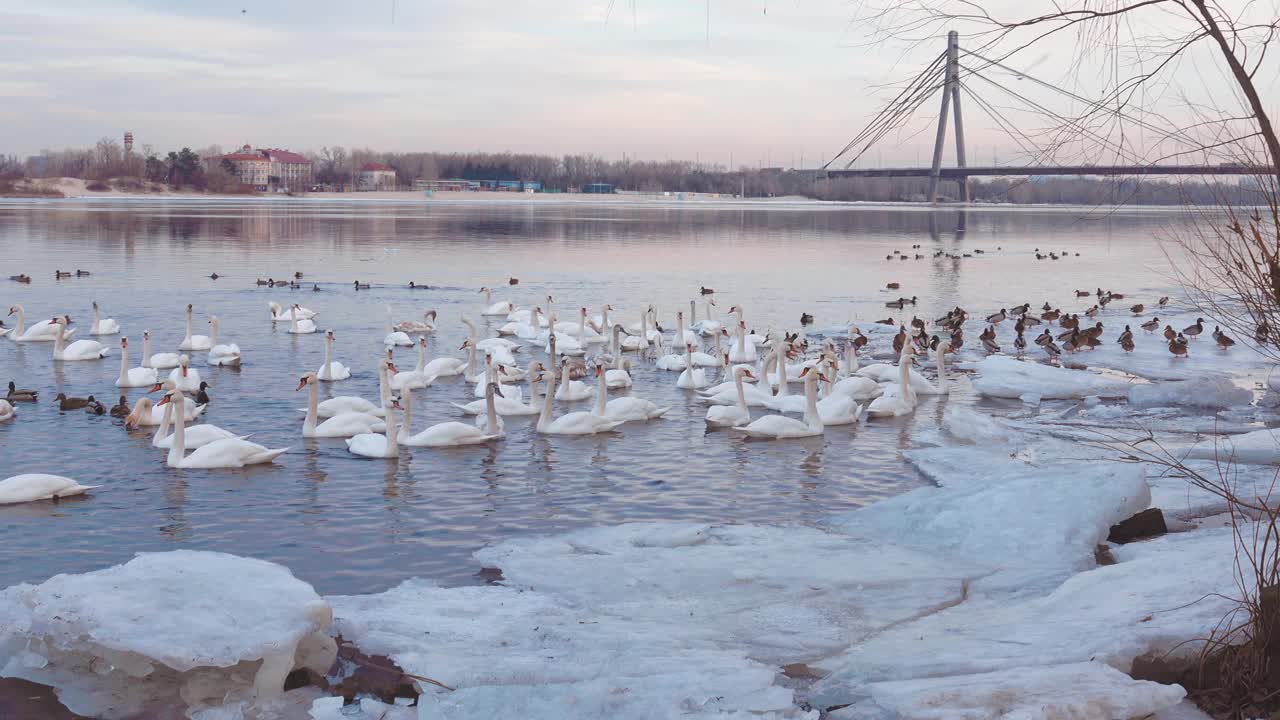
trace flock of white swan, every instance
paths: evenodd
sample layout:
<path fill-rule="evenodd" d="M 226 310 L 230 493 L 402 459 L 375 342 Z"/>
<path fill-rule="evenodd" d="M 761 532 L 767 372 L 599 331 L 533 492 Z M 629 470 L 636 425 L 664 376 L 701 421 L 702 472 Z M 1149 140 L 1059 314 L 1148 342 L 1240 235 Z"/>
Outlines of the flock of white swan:
<path fill-rule="evenodd" d="M 896 364 L 859 365 L 858 350 L 866 338 L 853 326 L 842 351 L 832 339 L 813 344 L 801 333 L 750 333 L 742 304 L 732 306 L 722 320 L 714 319 L 716 301 L 708 295 L 690 303 L 688 321 L 684 312 L 676 312 L 673 332 L 664 332 L 653 305 L 642 307 L 634 323 L 618 322 L 607 303 L 593 316 L 582 306 L 574 320 L 558 320 L 550 294 L 543 305 L 521 308 L 483 288 L 485 300 L 479 311 L 498 327 L 495 337 L 481 337 L 474 323 L 463 316 L 469 335 L 459 348 L 467 357 L 427 357 L 427 337 L 437 329 L 436 312 L 396 323 L 388 306 L 378 370 L 380 396 L 372 399 L 346 394 L 319 401 L 319 383 L 337 383 L 352 377 L 350 368 L 334 356 L 335 333 L 323 331 L 324 361 L 317 369 L 300 373 L 297 390 L 309 393 L 300 435 L 305 438 L 342 438 L 351 454 L 374 458 L 397 458 L 401 447 L 447 448 L 495 442 L 505 438 L 504 417 L 536 416 L 536 432 L 551 435 L 586 435 L 614 431 L 625 423 L 659 421 L 670 409 L 638 396 L 632 389 L 632 358 L 676 374 L 675 387 L 694 393 L 706 406 L 705 423 L 754 438 L 776 440 L 821 436 L 827 426 L 862 423 L 867 417 L 903 416 L 914 411 L 920 394 L 946 394 L 945 341 L 935 343 L 937 384 L 911 367 L 915 356 L 929 351 L 916 342 L 903 343 Z M 155 427 L 152 446 L 164 451 L 168 467 L 201 469 L 236 468 L 272 462 L 290 449 L 254 444 L 247 435 L 197 421 L 206 408 L 190 396 L 203 390 L 199 370 L 191 366 L 191 354 L 204 352 L 208 366 L 238 366 L 245 355 L 238 345 L 220 340 L 218 317 L 209 317 L 210 336 L 193 334 L 193 306 L 186 305 L 186 334 L 175 352 L 152 352 L 150 331 L 144 332 L 139 366 L 131 365 L 129 339 L 119 337 L 120 366 L 115 386 L 163 393 L 157 402 L 146 396 L 118 408 L 128 428 Z M 0 336 L 17 343 L 51 343 L 54 362 L 96 362 L 108 357 L 108 345 L 97 339 L 73 339 L 66 315 L 28 324 L 23 306 L 8 309 L 16 324 L 0 330 Z M 462 375 L 473 387 L 473 402 L 451 404 L 472 422 L 447 421 L 413 432 L 414 393 L 443 377 Z M 58 475 L 27 473 L 0 480 L 0 504 L 61 498 L 94 488 Z M 269 303 L 271 322 L 286 324 L 288 334 L 320 334 L 313 309 Z M 11 382 L 9 397 L 0 400 L 0 422 L 18 418 L 15 404 L 35 400 L 38 391 L 17 389 Z M 94 306 L 89 335 L 99 338 L 121 334 L 121 325 Z M 390 358 L 393 347 L 417 348 L 417 367 L 402 370 Z M 518 361 L 525 349 L 540 349 L 547 360 Z M 585 409 L 556 414 L 556 403 L 584 403 Z M 701 302 L 705 319 L 695 319 Z M 610 399 L 611 390 L 628 394 Z M 753 407 L 768 411 L 753 417 Z"/>

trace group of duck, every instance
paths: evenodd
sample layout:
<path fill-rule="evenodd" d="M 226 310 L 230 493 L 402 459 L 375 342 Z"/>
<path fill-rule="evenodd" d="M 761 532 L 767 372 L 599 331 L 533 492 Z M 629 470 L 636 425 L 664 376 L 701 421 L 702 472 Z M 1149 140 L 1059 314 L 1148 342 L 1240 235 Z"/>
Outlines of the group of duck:
<path fill-rule="evenodd" d="M 1083 327 L 1079 313 L 1066 313 L 1046 302 L 1036 314 L 1028 303 L 1011 308 L 1005 308 L 985 318 L 987 326 L 979 335 L 979 341 L 988 355 L 1003 351 L 997 340 L 996 326 L 1009 319 L 1014 319 L 1015 337 L 1013 343 L 1016 355 L 1020 357 L 1029 349 L 1025 330 L 1043 324 L 1052 325 L 1056 322 L 1061 332 L 1055 333 L 1046 326 L 1032 341 L 1054 362 L 1064 353 L 1075 353 L 1101 346 L 1104 327 L 1101 321 Z M 1176 357 L 1188 357 L 1189 338 L 1194 339 L 1204 332 L 1204 318 L 1197 318 L 1196 322 L 1178 331 L 1166 323 L 1162 333 L 1170 353 Z M 926 333 L 924 320 L 913 317 L 909 327 L 903 323 L 893 342 L 896 350 L 905 344 L 914 343 L 919 349 L 936 348 L 939 336 Z M 968 313 L 957 306 L 935 322 L 941 331 L 948 334 L 951 353 L 964 345 L 963 325 L 968 319 Z M 1097 303 L 1083 311 L 1086 318 L 1093 319 L 1113 301 L 1124 299 L 1124 294 L 1098 288 L 1093 292 L 1081 290 L 1074 291 L 1077 298 L 1097 296 Z M 1127 323 L 1115 341 L 1127 352 L 1132 352 L 1136 346 L 1132 327 Z M 1222 350 L 1230 349 L 1236 342 L 1216 325 L 1211 335 Z M 1157 315 L 1139 325 L 1147 334 L 1154 334 L 1162 324 Z M 900 309 L 917 301 L 913 298 L 887 302 L 886 306 Z M 1133 318 L 1141 317 L 1147 308 L 1140 303 L 1128 308 Z M 1165 307 L 1170 299 L 1166 296 L 1158 298 L 1157 307 Z M 876 322 L 888 325 L 898 324 L 892 317 Z M 887 289 L 898 289 L 899 283 L 889 283 Z M 1259 343 L 1265 335 L 1265 329 L 1259 328 Z"/>

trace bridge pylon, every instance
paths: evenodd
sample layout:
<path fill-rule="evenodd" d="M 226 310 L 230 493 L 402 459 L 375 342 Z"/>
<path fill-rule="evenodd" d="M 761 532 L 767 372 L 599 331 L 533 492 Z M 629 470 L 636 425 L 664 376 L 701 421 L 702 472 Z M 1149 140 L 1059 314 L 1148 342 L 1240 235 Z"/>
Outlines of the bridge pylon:
<path fill-rule="evenodd" d="M 928 189 L 928 201 L 936 204 L 938 183 L 941 177 L 941 167 L 946 135 L 949 109 L 953 114 L 957 164 L 958 168 L 966 168 L 965 145 L 960 99 L 959 67 L 959 37 L 957 31 L 950 31 L 948 35 L 943 90 Z M 961 176 L 959 180 L 960 188 L 960 200 L 966 203 L 970 201 L 969 180 L 967 176 Z"/>

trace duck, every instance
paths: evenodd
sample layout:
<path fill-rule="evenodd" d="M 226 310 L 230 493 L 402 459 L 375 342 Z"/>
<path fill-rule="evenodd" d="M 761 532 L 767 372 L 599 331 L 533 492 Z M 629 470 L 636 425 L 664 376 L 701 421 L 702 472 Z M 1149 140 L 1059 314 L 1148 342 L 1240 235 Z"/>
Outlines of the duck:
<path fill-rule="evenodd" d="M 45 500 L 53 500 L 82 494 L 101 486 L 86 486 L 70 478 L 55 475 L 36 473 L 27 473 L 9 477 L 0 481 L 0 504 L 12 504 Z"/>
<path fill-rule="evenodd" d="M 368 413 L 351 411 L 339 412 L 319 423 L 318 380 L 315 373 L 308 372 L 302 376 L 295 391 L 301 391 L 304 387 L 309 389 L 309 401 L 301 435 L 305 438 L 327 437 L 334 438 L 349 438 L 359 435 L 386 431 L 388 426 L 386 421 Z M 387 365 L 390 372 L 395 372 L 395 366 L 388 361 Z"/>
<path fill-rule="evenodd" d="M 814 320 L 814 316 L 808 313 L 802 313 L 800 320 L 801 325 L 806 326 L 813 324 Z"/>
<path fill-rule="evenodd" d="M 504 396 L 497 382 L 485 382 L 484 397 L 485 410 L 478 417 L 475 425 L 454 421 L 449 421 L 438 423 L 418 433 L 403 438 L 400 442 L 408 446 L 419 447 L 457 447 L 484 443 L 503 437 L 503 422 L 496 408 L 496 399 Z M 404 432 L 409 434 L 411 423 L 412 393 L 404 393 Z"/>
<path fill-rule="evenodd" d="M 206 390 L 210 387 L 206 381 L 201 381 L 199 385 L 194 398 L 197 403 L 203 405 L 208 405 L 210 402 L 210 398 Z"/>
<path fill-rule="evenodd" d="M 0 422 L 4 422 L 12 420 L 16 417 L 16 410 L 10 402 L 6 400 L 0 399 Z"/>
<path fill-rule="evenodd" d="M 1176 357 L 1188 357 L 1188 345 L 1186 339 L 1182 334 L 1178 334 L 1175 339 L 1168 343 L 1168 351 Z"/>
<path fill-rule="evenodd" d="M 1133 335 L 1129 325 L 1126 325 L 1124 331 L 1120 335 L 1117 341 L 1118 343 L 1123 345 L 1126 341 L 1132 343 Z"/>
<path fill-rule="evenodd" d="M 97 341 L 87 340 L 77 340 L 68 345 L 64 345 L 66 337 L 65 331 L 66 323 L 64 318 L 56 318 L 51 321 L 55 322 L 58 330 L 54 343 L 53 354 L 53 359 L 57 361 L 95 361 L 104 358 L 108 353 L 107 349 Z"/>
<path fill-rule="evenodd" d="M 1171 327 L 1171 325 L 1166 324 L 1163 334 L 1167 342 L 1173 342 L 1179 334 Z"/>
<path fill-rule="evenodd" d="M 1145 308 L 1143 304 L 1139 303 L 1139 304 L 1132 305 L 1130 309 L 1133 315 L 1138 315 L 1142 314 Z"/>
<path fill-rule="evenodd" d="M 216 315 L 210 317 L 209 322 L 211 329 L 211 345 L 206 361 L 209 366 L 225 366 L 236 367 L 240 366 L 242 359 L 242 353 L 238 345 L 233 343 L 219 343 L 219 319 Z"/>
<path fill-rule="evenodd" d="M 353 282 L 354 289 L 358 291 L 360 290 L 371 289 L 371 284 L 367 283 L 362 283 L 357 280 Z"/>
<path fill-rule="evenodd" d="M 278 457 L 287 452 L 289 448 L 270 449 L 239 437 L 231 437 L 214 440 L 195 449 L 190 455 L 186 455 L 186 413 L 185 406 L 188 401 L 179 390 L 169 390 L 158 405 L 175 404 L 172 416 L 175 420 L 175 430 L 165 462 L 169 467 L 184 469 L 206 469 L 241 468 L 250 465 L 271 463 Z"/>
<path fill-rule="evenodd" d="M 989 324 L 994 325 L 1000 323 L 1008 317 L 1008 312 L 1004 308 L 999 312 L 988 316 L 986 320 Z"/>
<path fill-rule="evenodd" d="M 733 426 L 731 430 L 743 433 L 749 437 L 763 439 L 791 439 L 820 436 L 824 433 L 824 424 L 817 407 L 817 382 L 825 379 L 820 372 L 811 368 L 806 368 L 801 372 L 805 390 L 805 403 L 804 420 L 799 420 L 779 414 L 765 415 L 743 426 Z"/>
<path fill-rule="evenodd" d="M 1037 345 L 1043 346 L 1054 341 L 1051 331 L 1047 328 L 1034 340 Z"/>
<path fill-rule="evenodd" d="M 553 396 L 549 389 L 555 385 L 556 377 L 554 371 L 543 370 L 540 374 L 541 381 L 545 383 L 549 391 L 544 394 L 542 407 L 536 426 L 537 432 L 542 434 L 575 435 L 595 434 L 613 431 L 625 422 L 621 420 L 613 420 L 590 412 L 582 411 L 571 412 L 557 418 L 553 417 Z M 568 361 L 562 360 L 562 364 Z"/>
<path fill-rule="evenodd" d="M 1052 340 L 1047 341 L 1042 346 L 1048 356 L 1051 360 L 1055 360 L 1061 355 L 1062 351 Z"/>
<path fill-rule="evenodd" d="M 207 277 L 212 280 L 217 280 L 220 276 L 217 272 L 213 272 Z"/>
<path fill-rule="evenodd" d="M 1203 318 L 1197 318 L 1197 321 L 1193 324 L 1183 329 L 1182 335 L 1189 336 L 1194 339 L 1203 332 Z"/>
<path fill-rule="evenodd" d="M 165 353 L 151 354 L 151 335 L 149 330 L 144 330 L 143 338 L 142 367 L 156 369 L 171 369 L 179 366 L 181 359 L 181 355 L 177 353 Z"/>
<path fill-rule="evenodd" d="M 30 284 L 31 280 L 30 276 L 23 274 L 11 276 L 8 278 L 12 281 L 26 284 Z"/>
<path fill-rule="evenodd" d="M 334 382 L 349 379 L 351 375 L 350 369 L 342 363 L 332 359 L 332 347 L 336 339 L 333 329 L 327 329 L 324 334 L 324 362 L 316 372 L 317 378 L 325 382 Z"/>
<path fill-rule="evenodd" d="M 1027 346 L 1027 342 L 1022 331 L 1018 331 L 1014 341 L 1014 346 L 1018 354 L 1022 355 Z"/>
<path fill-rule="evenodd" d="M 59 279 L 72 277 L 73 273 L 71 271 L 67 271 L 55 270 L 55 278 Z"/>
<path fill-rule="evenodd" d="M 192 334 L 192 323 L 193 307 L 190 303 L 186 305 L 186 334 L 178 349 L 184 351 L 207 351 L 211 349 L 213 345 L 212 339 L 208 336 Z"/>
<path fill-rule="evenodd" d="M 273 286 L 274 284 L 273 279 L 264 280 L 258 277 L 255 284 L 258 286 Z"/>
<path fill-rule="evenodd" d="M 154 368 L 140 367 L 129 368 L 128 359 L 128 338 L 123 336 L 120 340 L 120 350 L 121 356 L 120 373 L 115 383 L 116 387 L 124 388 L 137 387 L 150 387 L 156 383 L 158 374 Z"/>
<path fill-rule="evenodd" d="M 1162 296 L 1158 301 L 1158 305 L 1162 307 L 1168 304 L 1169 298 L 1168 296 Z"/>
<path fill-rule="evenodd" d="M 110 413 L 112 417 L 123 418 L 128 416 L 131 411 L 126 395 L 120 395 L 118 403 L 110 408 Z"/>
<path fill-rule="evenodd" d="M 594 369 L 597 381 L 597 402 L 595 414 L 610 420 L 620 420 L 624 422 L 635 421 L 647 421 L 660 418 L 672 408 L 668 407 L 659 407 L 651 401 L 633 396 L 615 398 L 611 401 L 607 397 L 607 382 L 603 366 L 597 364 Z"/>
<path fill-rule="evenodd" d="M 1223 349 L 1228 349 L 1234 345 L 1235 341 L 1229 337 L 1216 326 L 1213 335 L 1219 347 Z"/>
<path fill-rule="evenodd" d="M 105 414 L 107 411 L 105 406 L 99 401 L 91 397 L 91 401 L 85 408 L 86 413 L 100 416 Z"/>
<path fill-rule="evenodd" d="M 272 322 L 292 322 L 295 313 L 299 320 L 313 320 L 318 314 L 316 312 L 296 304 L 292 305 L 288 312 L 283 311 L 280 305 L 275 302 L 269 302 L 268 306 L 272 314 Z"/>
<path fill-rule="evenodd" d="M 14 381 L 9 381 L 6 399 L 10 402 L 36 402 L 38 398 L 38 390 L 18 389 Z"/>
<path fill-rule="evenodd" d="M 1158 329 L 1161 323 L 1158 316 L 1153 316 L 1153 318 L 1141 324 L 1140 327 L 1145 331 L 1149 333 L 1153 332 Z"/>
<path fill-rule="evenodd" d="M 755 381 L 756 377 L 751 368 L 741 366 L 734 369 L 733 375 L 736 392 L 736 403 L 729 405 L 714 405 L 708 408 L 705 418 L 707 425 L 713 427 L 738 427 L 747 425 L 751 418 L 745 395 L 744 382 L 748 379 Z"/>
<path fill-rule="evenodd" d="M 312 319 L 302 318 L 299 310 L 301 310 L 299 305 L 295 304 L 290 307 L 290 328 L 287 333 L 294 334 L 313 334 L 319 330 Z"/>
<path fill-rule="evenodd" d="M 78 277 L 84 277 L 92 275 L 90 271 L 85 271 L 80 269 L 76 269 L 74 274 Z"/>
<path fill-rule="evenodd" d="M 890 282 L 886 284 L 886 289 L 896 290 L 900 288 L 900 283 L 896 282 Z"/>
<path fill-rule="evenodd" d="M 110 318 L 104 319 L 100 319 L 100 307 L 95 300 L 92 304 L 93 316 L 94 319 L 90 331 L 90 335 L 111 335 L 120 333 L 120 327 L 116 320 Z"/>
<path fill-rule="evenodd" d="M 87 397 L 68 397 L 63 393 L 58 393 L 54 400 L 58 402 L 60 411 L 65 411 L 83 409 L 91 403 L 96 399 L 91 395 Z"/>

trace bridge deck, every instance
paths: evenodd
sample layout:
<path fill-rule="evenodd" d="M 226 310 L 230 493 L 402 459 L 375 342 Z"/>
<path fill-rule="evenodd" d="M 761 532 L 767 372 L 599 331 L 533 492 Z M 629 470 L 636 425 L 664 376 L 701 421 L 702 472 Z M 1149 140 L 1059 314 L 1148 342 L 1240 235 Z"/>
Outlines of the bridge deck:
<path fill-rule="evenodd" d="M 983 176 L 1109 176 L 1138 175 L 1257 175 L 1275 173 L 1272 168 L 1257 166 L 1233 165 L 1202 166 L 1186 165 L 1157 165 L 1101 166 L 1082 165 L 1078 166 L 1029 166 L 1013 167 L 979 166 L 962 168 L 946 167 L 940 169 L 940 178 L 949 179 Z M 845 177 L 930 177 L 931 168 L 878 168 L 872 169 L 818 170 L 812 172 L 834 178 Z"/>

